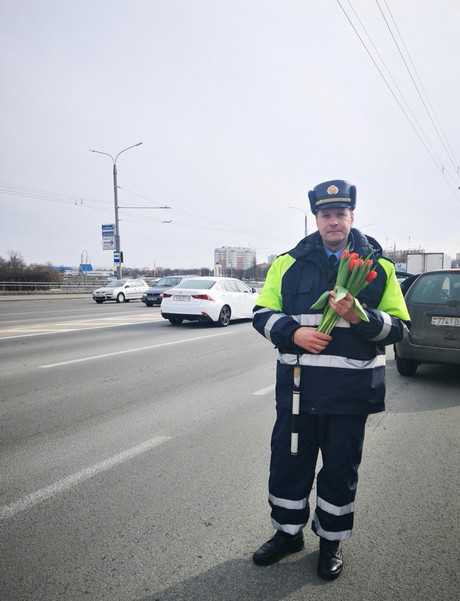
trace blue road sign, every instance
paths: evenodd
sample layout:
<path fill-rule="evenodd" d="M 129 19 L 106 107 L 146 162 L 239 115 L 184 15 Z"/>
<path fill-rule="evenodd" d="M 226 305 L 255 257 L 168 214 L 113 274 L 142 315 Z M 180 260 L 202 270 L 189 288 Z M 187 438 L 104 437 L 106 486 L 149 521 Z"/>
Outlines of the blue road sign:
<path fill-rule="evenodd" d="M 102 230 L 102 236 L 103 250 L 113 250 L 114 246 L 115 246 L 114 242 L 115 226 L 114 224 L 102 224 L 101 228 Z"/>

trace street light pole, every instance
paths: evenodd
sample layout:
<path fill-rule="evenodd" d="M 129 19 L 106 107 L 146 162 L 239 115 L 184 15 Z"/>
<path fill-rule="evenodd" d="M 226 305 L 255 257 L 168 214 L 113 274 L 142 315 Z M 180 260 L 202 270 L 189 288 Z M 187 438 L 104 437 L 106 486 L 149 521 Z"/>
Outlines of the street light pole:
<path fill-rule="evenodd" d="M 142 145 L 142 142 L 132 145 L 121 150 L 114 158 L 111 154 L 93 149 L 89 149 L 92 152 L 108 156 L 112 159 L 113 165 L 113 176 L 114 198 L 115 226 L 115 249 L 119 261 L 116 265 L 116 275 L 117 279 L 122 279 L 122 273 L 121 250 L 120 236 L 119 219 L 118 213 L 119 209 L 118 200 L 117 167 L 117 160 L 120 155 L 128 150 Z"/>
<path fill-rule="evenodd" d="M 304 214 L 304 236 L 307 237 L 308 233 L 308 214 L 305 210 L 295 206 L 289 205 L 288 208 L 300 211 Z"/>
<path fill-rule="evenodd" d="M 113 166 L 113 175 L 114 197 L 115 224 L 115 250 L 120 261 L 116 265 L 116 272 L 117 278 L 119 281 L 122 277 L 121 246 L 120 241 L 119 218 L 118 195 L 117 174 L 117 170 L 116 161 L 114 161 Z"/>

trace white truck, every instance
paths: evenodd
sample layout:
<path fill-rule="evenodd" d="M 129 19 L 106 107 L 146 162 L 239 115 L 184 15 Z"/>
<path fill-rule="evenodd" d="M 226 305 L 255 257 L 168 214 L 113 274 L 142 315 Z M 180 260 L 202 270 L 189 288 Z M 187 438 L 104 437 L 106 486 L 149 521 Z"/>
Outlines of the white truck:
<path fill-rule="evenodd" d="M 444 253 L 415 253 L 407 255 L 407 272 L 410 273 L 415 274 L 442 269 L 444 268 Z"/>

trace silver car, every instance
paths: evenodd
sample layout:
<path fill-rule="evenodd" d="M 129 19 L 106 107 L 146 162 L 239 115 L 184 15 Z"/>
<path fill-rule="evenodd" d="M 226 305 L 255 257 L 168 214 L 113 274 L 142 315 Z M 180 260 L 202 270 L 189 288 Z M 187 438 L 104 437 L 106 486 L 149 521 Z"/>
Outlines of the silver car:
<path fill-rule="evenodd" d="M 411 318 L 411 326 L 401 342 L 395 345 L 395 354 L 397 369 L 402 376 L 414 376 L 420 363 L 460 364 L 460 270 L 441 270 L 422 274 L 415 279 L 407 290 L 405 298 Z"/>
<path fill-rule="evenodd" d="M 106 301 L 115 301 L 119 303 L 129 302 L 131 300 L 141 299 L 144 293 L 148 288 L 147 283 L 142 279 L 131 279 L 119 280 L 113 279 L 104 286 L 93 291 L 92 296 L 93 300 L 97 303 L 100 304 Z"/>

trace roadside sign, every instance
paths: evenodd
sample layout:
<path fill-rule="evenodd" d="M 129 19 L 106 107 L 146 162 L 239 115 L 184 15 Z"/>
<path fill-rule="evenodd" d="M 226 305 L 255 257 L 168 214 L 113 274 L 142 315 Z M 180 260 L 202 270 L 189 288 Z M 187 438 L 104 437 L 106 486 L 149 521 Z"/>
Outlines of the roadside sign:
<path fill-rule="evenodd" d="M 121 261 L 120 252 L 116 251 L 114 251 L 113 254 L 113 261 L 115 264 L 119 264 Z"/>
<path fill-rule="evenodd" d="M 102 224 L 101 228 L 102 232 L 102 236 L 103 250 L 113 250 L 114 246 L 115 224 Z"/>

